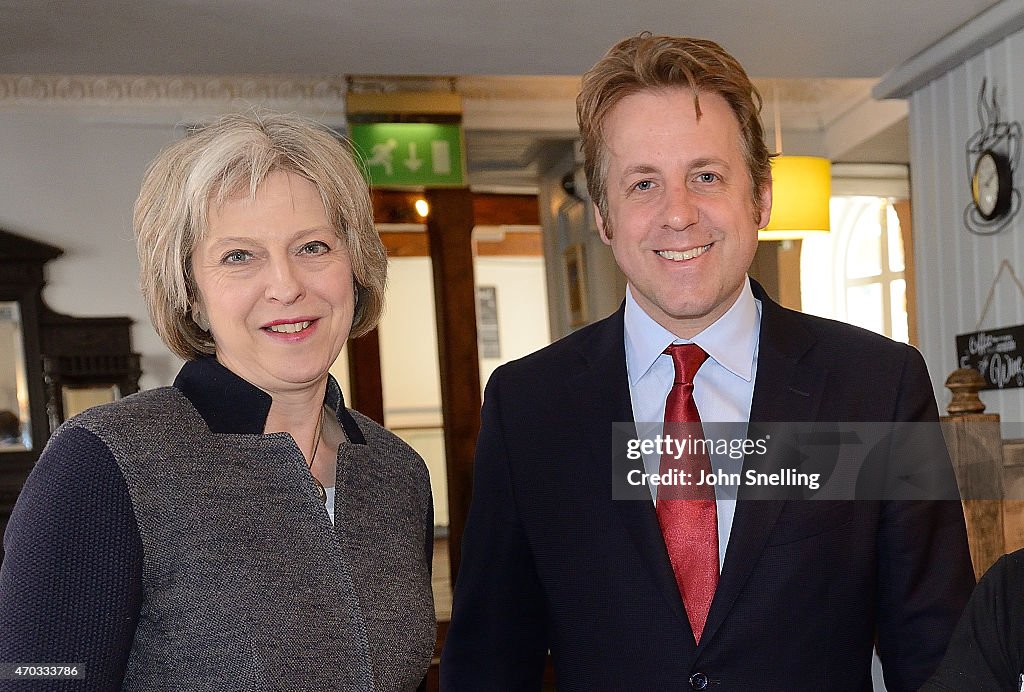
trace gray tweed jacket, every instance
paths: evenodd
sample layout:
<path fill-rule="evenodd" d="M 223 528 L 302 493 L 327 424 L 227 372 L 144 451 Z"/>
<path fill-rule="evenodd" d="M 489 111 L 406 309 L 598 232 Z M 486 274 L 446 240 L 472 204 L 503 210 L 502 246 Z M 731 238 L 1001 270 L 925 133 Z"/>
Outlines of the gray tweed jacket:
<path fill-rule="evenodd" d="M 152 390 L 85 412 L 60 428 L 45 451 L 40 466 L 75 465 L 85 448 L 112 458 L 110 484 L 127 489 L 128 503 L 106 530 L 134 533 L 123 545 L 138 545 L 139 554 L 115 559 L 134 568 L 139 583 L 126 586 L 123 602 L 91 607 L 118 611 L 97 616 L 105 623 L 135 622 L 120 667 L 122 689 L 172 690 L 414 690 L 427 671 L 434 642 L 435 625 L 430 578 L 432 507 L 428 473 L 420 457 L 396 436 L 360 414 L 345 409 L 337 383 L 330 380 L 326 402 L 335 410 L 348 438 L 338 452 L 334 526 L 320 503 L 301 451 L 287 433 L 262 434 L 270 398 L 210 359 L 187 363 L 173 386 Z M 8 537 L 9 550 L 25 552 L 31 522 L 45 521 L 55 498 L 38 501 L 47 483 L 43 478 L 26 486 L 26 506 L 12 522 L 15 538 Z M 50 625 L 42 612 L 10 613 L 13 587 L 34 576 L 22 572 L 17 557 L 0 580 L 0 623 L 19 622 L 26 628 Z M 103 626 L 91 628 L 92 639 L 62 644 L 72 651 L 32 651 L 31 660 L 90 660 L 92 647 L 111 647 Z M 90 581 L 88 564 L 68 573 L 73 580 Z M 97 659 L 93 667 L 98 676 L 105 664 Z"/>

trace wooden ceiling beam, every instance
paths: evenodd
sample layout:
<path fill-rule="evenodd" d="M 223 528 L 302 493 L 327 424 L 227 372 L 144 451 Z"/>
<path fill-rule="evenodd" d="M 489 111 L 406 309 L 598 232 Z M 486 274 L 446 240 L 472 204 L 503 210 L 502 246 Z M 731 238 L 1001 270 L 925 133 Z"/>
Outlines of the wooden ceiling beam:
<path fill-rule="evenodd" d="M 475 223 L 481 225 L 538 226 L 540 222 L 538 199 L 536 195 L 513 194 L 472 193 L 472 201 Z M 425 197 L 424 193 L 416 191 L 373 189 L 372 195 L 375 223 L 420 224 L 425 222 L 416 212 L 414 206 L 415 201 Z"/>

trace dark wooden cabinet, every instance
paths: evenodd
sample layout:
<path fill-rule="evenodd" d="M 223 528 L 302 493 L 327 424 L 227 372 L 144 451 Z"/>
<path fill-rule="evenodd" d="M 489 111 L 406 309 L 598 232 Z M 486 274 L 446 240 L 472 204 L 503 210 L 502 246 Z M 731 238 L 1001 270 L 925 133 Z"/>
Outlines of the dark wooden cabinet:
<path fill-rule="evenodd" d="M 47 307 L 42 297 L 45 280 L 45 264 L 64 253 L 60 248 L 0 230 L 0 307 L 9 318 L 8 332 L 15 330 L 14 340 L 1 351 L 0 378 L 14 378 L 15 382 L 0 381 L 6 392 L 16 392 L 16 404 L 0 404 L 0 408 L 14 408 L 22 424 L 20 443 L 0 446 L 0 533 L 4 530 L 20 490 L 50 435 L 69 413 L 66 403 L 71 395 L 91 389 L 109 391 L 114 398 L 136 392 L 141 374 L 139 356 L 131 350 L 131 320 L 126 317 L 101 317 L 79 318 L 58 313 Z M 14 400 L 15 394 L 7 394 L 4 401 Z"/>

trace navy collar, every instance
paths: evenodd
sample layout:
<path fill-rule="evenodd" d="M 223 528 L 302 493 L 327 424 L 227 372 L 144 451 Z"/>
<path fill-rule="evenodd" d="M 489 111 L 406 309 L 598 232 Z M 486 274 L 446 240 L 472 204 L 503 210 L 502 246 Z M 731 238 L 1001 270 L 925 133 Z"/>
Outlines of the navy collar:
<path fill-rule="evenodd" d="M 272 402 L 271 395 L 238 376 L 218 362 L 213 356 L 185 362 L 172 385 L 187 398 L 204 420 L 211 431 L 218 434 L 263 434 L 266 421 Z M 355 420 L 345 406 L 343 395 L 335 378 L 329 375 L 324 403 L 337 413 L 337 419 L 351 443 L 365 445 L 366 441 Z"/>

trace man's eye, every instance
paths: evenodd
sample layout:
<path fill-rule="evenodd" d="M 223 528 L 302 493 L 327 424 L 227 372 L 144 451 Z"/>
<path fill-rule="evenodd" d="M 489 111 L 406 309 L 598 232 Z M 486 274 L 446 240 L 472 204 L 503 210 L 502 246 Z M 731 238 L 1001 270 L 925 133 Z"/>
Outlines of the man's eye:
<path fill-rule="evenodd" d="M 244 263 L 251 258 L 251 254 L 246 251 L 240 250 L 234 250 L 227 253 L 222 259 L 222 263 L 229 264 L 237 264 Z"/>
<path fill-rule="evenodd" d="M 649 180 L 642 180 L 633 185 L 635 190 L 641 191 L 645 191 L 650 190 L 653 186 L 653 182 Z"/>
<path fill-rule="evenodd" d="M 697 176 L 698 181 L 704 183 L 710 183 L 715 182 L 718 178 L 717 174 L 707 172 L 706 173 L 702 173 Z"/>
<path fill-rule="evenodd" d="M 315 255 L 322 254 L 327 252 L 331 249 L 327 244 L 321 241 L 313 241 L 302 245 L 299 251 L 300 254 Z"/>

